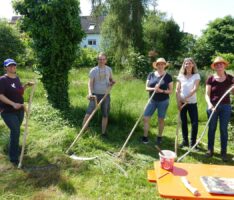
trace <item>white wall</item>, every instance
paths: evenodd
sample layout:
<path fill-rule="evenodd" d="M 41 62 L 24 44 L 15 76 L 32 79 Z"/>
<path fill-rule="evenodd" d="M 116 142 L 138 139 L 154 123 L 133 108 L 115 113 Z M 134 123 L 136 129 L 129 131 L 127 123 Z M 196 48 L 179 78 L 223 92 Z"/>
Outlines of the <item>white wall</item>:
<path fill-rule="evenodd" d="M 100 49 L 100 36 L 101 38 L 100 34 L 87 34 L 86 38 L 83 39 L 81 43 L 81 47 L 89 47 L 97 50 L 98 52 Z M 89 45 L 88 42 L 90 40 L 96 40 L 96 45 Z"/>

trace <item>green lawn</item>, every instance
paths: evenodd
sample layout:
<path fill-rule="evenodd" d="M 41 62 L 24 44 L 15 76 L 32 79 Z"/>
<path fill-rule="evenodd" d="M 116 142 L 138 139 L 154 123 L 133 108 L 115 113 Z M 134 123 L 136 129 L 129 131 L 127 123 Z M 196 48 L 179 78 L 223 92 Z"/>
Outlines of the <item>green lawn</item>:
<path fill-rule="evenodd" d="M 150 136 L 150 143 L 146 145 L 140 143 L 139 140 L 143 133 L 143 123 L 141 122 L 138 126 L 127 146 L 123 154 L 122 159 L 116 159 L 107 153 L 116 153 L 119 151 L 142 111 L 149 96 L 145 91 L 145 81 L 137 80 L 128 75 L 119 73 L 115 75 L 116 83 L 111 92 L 112 101 L 111 104 L 111 114 L 108 129 L 109 139 L 104 139 L 100 137 L 100 131 L 101 113 L 97 112 L 88 130 L 72 149 L 77 155 L 86 157 L 99 156 L 99 159 L 88 161 L 76 161 L 72 160 L 64 153 L 81 129 L 81 125 L 88 102 L 86 98 L 87 92 L 87 78 L 89 69 L 82 69 L 78 70 L 72 69 L 70 75 L 70 87 L 69 92 L 71 104 L 71 108 L 64 114 L 52 108 L 47 102 L 46 97 L 46 93 L 41 82 L 38 82 L 33 102 L 27 142 L 26 154 L 23 162 L 25 169 L 19 170 L 12 166 L 7 158 L 8 130 L 1 119 L 0 122 L 0 199 L 92 199 L 148 199 L 160 199 L 157 192 L 155 185 L 147 182 L 146 175 L 147 170 L 153 168 L 153 162 L 158 159 L 158 153 L 153 145 L 156 137 L 157 125 L 156 115 L 154 115 L 151 121 Z M 174 144 L 177 122 L 177 112 L 175 98 L 175 94 L 172 94 L 166 120 L 162 149 L 174 150 Z M 220 144 L 219 143 L 219 132 L 217 132 L 216 139 L 216 155 L 211 159 L 206 159 L 204 156 L 206 149 L 205 145 L 200 145 L 202 149 L 200 152 L 193 152 L 186 157 L 182 162 L 197 163 L 201 163 L 224 164 L 219 155 Z M 199 122 L 199 136 L 203 130 L 207 120 L 206 113 L 206 106 L 204 98 L 204 83 L 199 88 L 198 94 Z M 23 81 L 31 80 L 39 76 L 28 70 L 19 70 L 19 75 Z M 233 165 L 232 159 L 234 151 L 234 138 L 230 137 L 228 151 L 230 161 L 226 164 Z M 27 90 L 25 97 L 26 102 L 28 101 L 30 90 Z M 178 154 L 180 156 L 187 151 L 179 149 Z M 202 141 L 206 145 L 207 138 L 206 133 Z M 24 126 L 22 126 L 21 141 L 23 136 Z M 52 166 L 45 168 L 39 168 L 47 165 Z M 176 76 L 176 71 L 171 73 Z M 127 173 L 127 178 L 123 172 Z"/>

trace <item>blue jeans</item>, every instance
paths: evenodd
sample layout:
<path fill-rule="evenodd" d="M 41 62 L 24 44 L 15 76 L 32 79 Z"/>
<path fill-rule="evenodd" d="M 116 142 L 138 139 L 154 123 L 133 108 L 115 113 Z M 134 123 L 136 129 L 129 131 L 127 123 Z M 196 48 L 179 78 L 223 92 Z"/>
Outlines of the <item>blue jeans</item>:
<path fill-rule="evenodd" d="M 10 130 L 10 136 L 9 153 L 10 161 L 13 162 L 17 162 L 19 157 L 20 152 L 19 151 L 19 141 L 20 131 L 20 127 L 23 121 L 24 116 L 24 112 L 25 111 L 21 110 L 20 111 L 8 113 L 1 113 L 1 115 L 5 123 L 8 127 Z"/>
<path fill-rule="evenodd" d="M 218 119 L 219 119 L 220 129 L 220 133 L 221 149 L 221 153 L 223 154 L 227 152 L 228 131 L 228 124 L 230 120 L 231 114 L 231 105 L 229 104 L 220 104 L 217 108 L 212 117 L 209 124 L 208 137 L 208 150 L 212 151 L 212 153 L 214 148 L 215 134 L 217 126 Z M 208 117 L 210 117 L 212 111 L 211 110 L 207 110 Z"/>
<path fill-rule="evenodd" d="M 189 104 L 185 105 L 183 109 L 181 111 L 180 115 L 181 119 L 182 133 L 183 137 L 183 141 L 188 142 L 188 127 L 187 116 L 187 112 L 188 112 L 191 122 L 191 134 L 190 145 L 193 146 L 196 142 L 198 130 L 198 114 L 197 103 L 193 103 L 195 104 Z"/>

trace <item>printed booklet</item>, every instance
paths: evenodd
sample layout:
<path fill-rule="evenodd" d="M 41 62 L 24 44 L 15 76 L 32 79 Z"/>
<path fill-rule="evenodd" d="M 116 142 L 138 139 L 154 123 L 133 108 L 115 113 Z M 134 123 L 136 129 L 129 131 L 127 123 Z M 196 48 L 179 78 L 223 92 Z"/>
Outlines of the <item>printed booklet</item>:
<path fill-rule="evenodd" d="M 200 178 L 202 183 L 206 189 L 209 193 L 219 194 L 223 194 L 234 195 L 234 178 L 215 177 L 210 176 L 201 176 Z"/>

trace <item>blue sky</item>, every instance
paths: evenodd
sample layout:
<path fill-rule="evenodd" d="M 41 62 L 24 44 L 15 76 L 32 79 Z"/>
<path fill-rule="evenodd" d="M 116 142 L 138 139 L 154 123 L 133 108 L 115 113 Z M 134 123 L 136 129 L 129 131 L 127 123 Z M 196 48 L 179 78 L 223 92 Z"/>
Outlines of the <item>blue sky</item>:
<path fill-rule="evenodd" d="M 182 30 L 199 36 L 201 35 L 201 30 L 205 29 L 207 24 L 215 19 L 219 17 L 223 17 L 227 15 L 232 15 L 234 18 L 234 0 L 157 0 L 158 5 L 157 8 L 161 11 L 166 12 L 168 17 L 173 17 Z M 2 17 L 10 19 L 12 15 L 15 15 L 11 6 L 11 0 L 0 0 L 0 17 Z M 92 0 L 80 0 L 81 6 L 82 15 L 89 15 L 91 9 L 90 2 Z"/>

